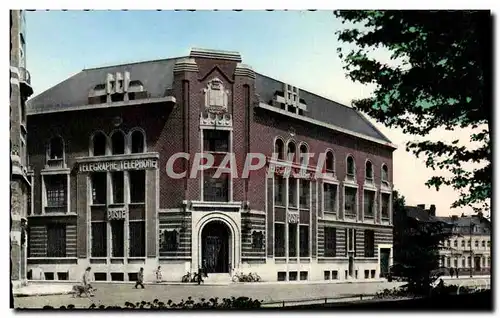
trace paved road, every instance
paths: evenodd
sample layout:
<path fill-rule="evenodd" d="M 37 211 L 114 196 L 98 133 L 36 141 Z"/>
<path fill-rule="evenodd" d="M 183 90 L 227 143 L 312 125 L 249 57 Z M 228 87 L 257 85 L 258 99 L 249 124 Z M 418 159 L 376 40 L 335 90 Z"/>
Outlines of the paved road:
<path fill-rule="evenodd" d="M 135 289 L 129 284 L 94 284 L 98 289 L 92 300 L 85 298 L 74 298 L 70 295 L 58 295 L 15 298 L 14 303 L 15 308 L 41 308 L 47 304 L 56 308 L 64 305 L 73 304 L 77 307 L 87 307 L 93 302 L 97 305 L 116 305 L 123 306 L 126 301 L 134 302 L 147 301 L 152 301 L 156 298 L 167 303 L 168 299 L 177 302 L 190 296 L 194 299 L 217 297 L 221 298 L 235 296 L 244 296 L 265 301 L 263 302 L 317 298 L 334 297 L 353 294 L 368 294 L 377 292 L 385 288 L 393 288 L 402 284 L 395 282 L 390 283 L 384 282 L 365 282 L 367 283 L 297 284 L 242 284 L 225 286 L 181 285 L 146 285 L 146 289 Z M 475 284 L 469 279 L 453 280 L 452 284 Z"/>

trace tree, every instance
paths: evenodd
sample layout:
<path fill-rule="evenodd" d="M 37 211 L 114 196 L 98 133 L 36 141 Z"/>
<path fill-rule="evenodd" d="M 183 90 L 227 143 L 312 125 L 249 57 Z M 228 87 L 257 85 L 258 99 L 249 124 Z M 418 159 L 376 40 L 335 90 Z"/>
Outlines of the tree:
<path fill-rule="evenodd" d="M 432 216 L 427 219 L 419 219 L 407 216 L 404 196 L 400 196 L 398 192 L 394 190 L 393 195 L 393 211 L 395 223 L 394 232 L 394 256 L 396 264 L 394 264 L 391 273 L 396 276 L 401 277 L 407 282 L 406 288 L 410 293 L 418 295 L 428 295 L 432 288 L 432 284 L 442 273 L 438 272 L 439 264 L 439 250 L 443 244 L 452 234 L 451 230 L 446 223 L 440 221 Z"/>
<path fill-rule="evenodd" d="M 412 151 L 417 157 L 422 154 L 426 157 L 426 167 L 451 171 L 451 177 L 434 176 L 425 183 L 429 187 L 433 186 L 438 190 L 442 185 L 451 186 L 461 194 L 460 198 L 452 204 L 452 208 L 470 206 L 477 211 L 488 211 L 491 204 L 492 157 L 491 144 L 492 119 L 490 103 L 485 92 L 485 83 L 492 65 L 487 58 L 491 48 L 491 16 L 489 11 L 334 11 L 336 17 L 353 24 L 337 32 L 339 40 L 355 46 L 346 54 L 341 48 L 337 49 L 349 79 L 365 84 L 376 84 L 373 96 L 352 102 L 356 108 L 389 127 L 401 127 L 405 133 L 427 137 L 435 128 L 456 129 L 471 128 L 475 131 L 470 137 L 471 141 L 481 145 L 476 148 L 460 146 L 458 140 L 448 143 L 441 141 L 434 142 L 427 140 L 407 143 L 407 151 Z M 397 66 L 387 64 L 370 57 L 370 51 L 382 47 L 391 52 L 391 60 L 400 62 Z M 473 163 L 474 168 L 465 168 L 463 163 Z"/>

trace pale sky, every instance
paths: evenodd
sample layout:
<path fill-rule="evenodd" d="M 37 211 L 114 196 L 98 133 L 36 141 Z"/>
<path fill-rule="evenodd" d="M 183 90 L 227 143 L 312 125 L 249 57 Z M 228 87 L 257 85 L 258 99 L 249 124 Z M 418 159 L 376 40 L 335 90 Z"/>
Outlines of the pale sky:
<path fill-rule="evenodd" d="M 335 48 L 341 45 L 333 33 L 342 26 L 330 11 L 309 12 L 305 11 L 271 12 L 260 11 L 224 12 L 122 11 L 85 12 L 81 11 L 57 12 L 57 11 L 27 12 L 27 67 L 31 74 L 35 95 L 53 86 L 85 68 L 106 65 L 187 55 L 191 47 L 198 47 L 238 51 L 242 55 L 243 63 L 251 65 L 256 71 L 350 106 L 351 100 L 369 96 L 373 88 L 351 82 L 346 77 Z M 435 172 L 425 167 L 424 159 L 418 159 L 405 151 L 405 142 L 414 139 L 398 130 L 387 128 L 370 119 L 398 148 L 393 156 L 395 189 L 405 196 L 409 205 L 424 204 L 436 204 L 438 215 L 469 213 L 471 209 L 450 210 L 450 205 L 459 196 L 453 189 L 444 187 L 438 192 L 423 185 Z M 458 138 L 467 144 L 470 131 L 462 130 L 451 132 L 436 130 L 432 135 L 434 140 L 452 140 Z M 376 52 L 378 57 L 387 61 L 387 52 Z"/>

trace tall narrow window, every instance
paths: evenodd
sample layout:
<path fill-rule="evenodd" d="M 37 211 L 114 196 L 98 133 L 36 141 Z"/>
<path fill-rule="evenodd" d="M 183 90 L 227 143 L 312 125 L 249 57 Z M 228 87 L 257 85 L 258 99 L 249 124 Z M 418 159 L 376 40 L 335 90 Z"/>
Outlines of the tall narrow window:
<path fill-rule="evenodd" d="M 277 159 L 282 160 L 284 160 L 284 143 L 280 138 L 276 139 L 274 152 L 277 154 Z"/>
<path fill-rule="evenodd" d="M 373 167 L 371 162 L 369 161 L 367 161 L 365 167 L 365 179 L 368 181 L 373 181 Z"/>
<path fill-rule="evenodd" d="M 325 227 L 324 230 L 324 256 L 327 257 L 336 257 L 336 228 L 332 227 Z"/>
<path fill-rule="evenodd" d="M 364 233 L 364 241 L 365 253 L 365 257 L 374 257 L 375 253 L 375 242 L 374 244 L 375 238 L 374 231 L 372 230 L 365 230 Z"/>
<path fill-rule="evenodd" d="M 44 177 L 46 192 L 47 203 L 46 207 L 45 212 L 50 213 L 62 213 L 66 212 L 67 202 L 67 175 L 46 175 Z"/>
<path fill-rule="evenodd" d="M 309 257 L 309 226 L 307 225 L 300 225 L 299 228 L 299 239 L 300 257 Z"/>
<path fill-rule="evenodd" d="M 289 228 L 288 235 L 288 249 L 289 253 L 288 256 L 291 257 L 296 257 L 297 255 L 297 224 L 293 223 L 289 223 L 288 230 Z"/>
<path fill-rule="evenodd" d="M 66 257 L 66 225 L 64 224 L 55 223 L 47 225 L 47 257 Z"/>
<path fill-rule="evenodd" d="M 344 200 L 345 214 L 349 216 L 355 216 L 357 215 L 356 204 L 356 200 L 357 188 L 345 187 L 345 196 Z"/>
<path fill-rule="evenodd" d="M 62 160 L 63 158 L 64 148 L 63 139 L 59 136 L 55 136 L 51 138 L 49 145 L 49 159 L 52 160 Z"/>
<path fill-rule="evenodd" d="M 112 220 L 114 221 L 110 221 L 112 240 L 112 256 L 115 257 L 123 257 L 124 255 L 124 220 Z"/>
<path fill-rule="evenodd" d="M 300 197 L 299 195 L 300 207 L 303 208 L 309 208 L 309 202 L 310 182 L 307 180 L 303 180 L 301 179 L 299 184 L 300 186 Z"/>
<path fill-rule="evenodd" d="M 307 159 L 308 160 L 309 158 L 307 157 L 308 153 L 308 149 L 306 145 L 304 144 L 303 143 L 300 147 L 300 164 L 303 165 L 308 165 Z"/>
<path fill-rule="evenodd" d="M 130 221 L 129 224 L 130 241 L 130 245 L 129 256 L 132 257 L 145 257 L 145 221 Z"/>
<path fill-rule="evenodd" d="M 382 181 L 386 183 L 388 182 L 388 169 L 387 165 L 383 164 L 385 165 L 382 165 Z"/>
<path fill-rule="evenodd" d="M 96 172 L 91 174 L 92 192 L 92 204 L 106 204 L 107 202 L 106 198 L 107 196 L 107 176 L 105 172 Z"/>
<path fill-rule="evenodd" d="M 112 172 L 112 181 L 113 199 L 113 203 L 123 203 L 124 201 L 124 172 L 122 171 L 114 171 L 116 172 Z"/>
<path fill-rule="evenodd" d="M 323 196 L 324 204 L 323 210 L 329 212 L 336 212 L 336 205 L 337 189 L 337 185 L 333 184 L 325 183 L 323 185 L 324 192 Z"/>
<path fill-rule="evenodd" d="M 285 179 L 281 176 L 276 176 L 274 181 L 275 183 L 275 191 L 274 195 L 275 201 L 275 205 L 284 206 L 285 204 Z"/>
<path fill-rule="evenodd" d="M 352 156 L 348 156 L 347 159 L 347 176 L 353 178 L 355 174 L 355 165 L 354 160 Z"/>
<path fill-rule="evenodd" d="M 382 193 L 382 214 L 382 218 L 385 219 L 389 219 L 389 211 L 390 199 L 390 195 L 385 193 Z"/>
<path fill-rule="evenodd" d="M 121 131 L 116 131 L 112 134 L 111 138 L 112 146 L 112 154 L 124 154 L 125 152 L 125 136 L 123 132 Z"/>
<path fill-rule="evenodd" d="M 131 152 L 134 153 L 142 153 L 145 151 L 144 136 L 142 132 L 138 130 L 135 130 L 131 135 Z"/>
<path fill-rule="evenodd" d="M 213 178 L 213 174 L 217 171 L 213 170 L 205 170 L 204 175 L 204 183 L 203 196 L 204 201 L 217 202 L 229 202 L 229 175 L 226 173 L 221 174 L 219 178 Z"/>
<path fill-rule="evenodd" d="M 146 184 L 145 179 L 145 170 L 138 170 L 136 171 L 129 171 L 129 181 L 130 195 L 130 199 L 132 203 L 145 203 L 145 188 Z"/>
<path fill-rule="evenodd" d="M 329 150 L 326 154 L 326 172 L 330 173 L 334 173 L 335 168 L 334 167 L 334 157 L 332 152 L 330 151 Z"/>
<path fill-rule="evenodd" d="M 274 247 L 275 257 L 284 257 L 285 255 L 285 225 L 282 223 L 275 223 L 274 226 Z"/>
<path fill-rule="evenodd" d="M 297 179 L 293 178 L 289 178 L 288 180 L 289 184 L 288 190 L 289 200 L 289 206 L 292 207 L 297 207 Z"/>
<path fill-rule="evenodd" d="M 92 141 L 93 145 L 93 155 L 96 156 L 101 156 L 105 155 L 106 151 L 106 137 L 103 132 L 98 132 L 93 136 Z"/>
<path fill-rule="evenodd" d="M 374 215 L 374 208 L 375 192 L 373 191 L 369 191 L 365 190 L 364 193 L 364 213 L 365 217 L 373 217 Z"/>
<path fill-rule="evenodd" d="M 229 131 L 225 130 L 203 130 L 204 146 L 204 151 L 215 152 L 229 152 Z"/>
<path fill-rule="evenodd" d="M 293 162 L 294 160 L 295 162 L 296 147 L 294 142 L 292 141 L 291 140 L 288 144 L 287 151 L 287 157 L 286 159 Z"/>
<path fill-rule="evenodd" d="M 107 222 L 91 222 L 91 257 L 107 257 Z"/>

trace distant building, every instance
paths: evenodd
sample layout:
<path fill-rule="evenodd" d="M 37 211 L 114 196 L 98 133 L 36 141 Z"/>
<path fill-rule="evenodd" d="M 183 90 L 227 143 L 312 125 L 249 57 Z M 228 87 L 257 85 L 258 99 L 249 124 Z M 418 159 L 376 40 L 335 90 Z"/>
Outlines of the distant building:
<path fill-rule="evenodd" d="M 11 205 L 10 218 L 11 216 L 10 240 L 11 278 L 14 288 L 26 283 L 26 259 L 27 255 L 26 244 L 26 234 L 27 212 L 31 204 L 30 198 L 31 186 L 28 174 L 27 147 L 26 100 L 33 93 L 29 73 L 26 67 L 26 30 L 25 13 L 21 10 L 10 10 L 10 153 L 11 175 L 10 179 Z"/>
<path fill-rule="evenodd" d="M 440 263 L 442 267 L 458 269 L 460 275 L 481 275 L 490 274 L 491 268 L 491 222 L 480 213 L 476 215 L 443 217 L 436 218 L 448 224 L 452 227 L 453 236 L 443 244 L 443 248 L 440 251 Z"/>
<path fill-rule="evenodd" d="M 239 52 L 192 49 L 190 56 L 86 69 L 29 100 L 29 128 L 36 132 L 29 147 L 30 161 L 34 170 L 33 208 L 30 212 L 30 250 L 29 267 L 38 279 L 57 280 L 78 279 L 87 266 L 91 265 L 95 281 L 133 281 L 139 268 L 144 267 L 146 280 L 154 280 L 154 270 L 161 264 L 167 281 L 180 281 L 185 272 L 196 272 L 204 263 L 211 279 L 229 280 L 234 272 L 256 272 L 266 281 L 373 279 L 387 272 L 392 256 L 392 174 L 394 145 L 356 110 L 256 72 L 243 63 Z M 237 171 L 216 175 L 216 169 L 197 171 L 190 177 L 193 160 L 198 153 L 214 154 L 216 168 L 228 154 L 234 154 Z M 275 172 L 262 169 L 251 173 L 248 178 L 241 177 L 247 153 L 263 154 L 266 166 L 276 165 Z M 171 169 L 167 168 L 168 161 L 179 153 L 189 154 L 190 161 L 179 158 Z M 169 171 L 188 174 L 174 179 Z M 294 174 L 284 175 L 283 167 L 290 167 Z M 317 166 L 326 174 L 315 178 Z M 314 154 L 308 162 L 302 154 Z M 306 174 L 298 173 L 305 166 Z"/>

